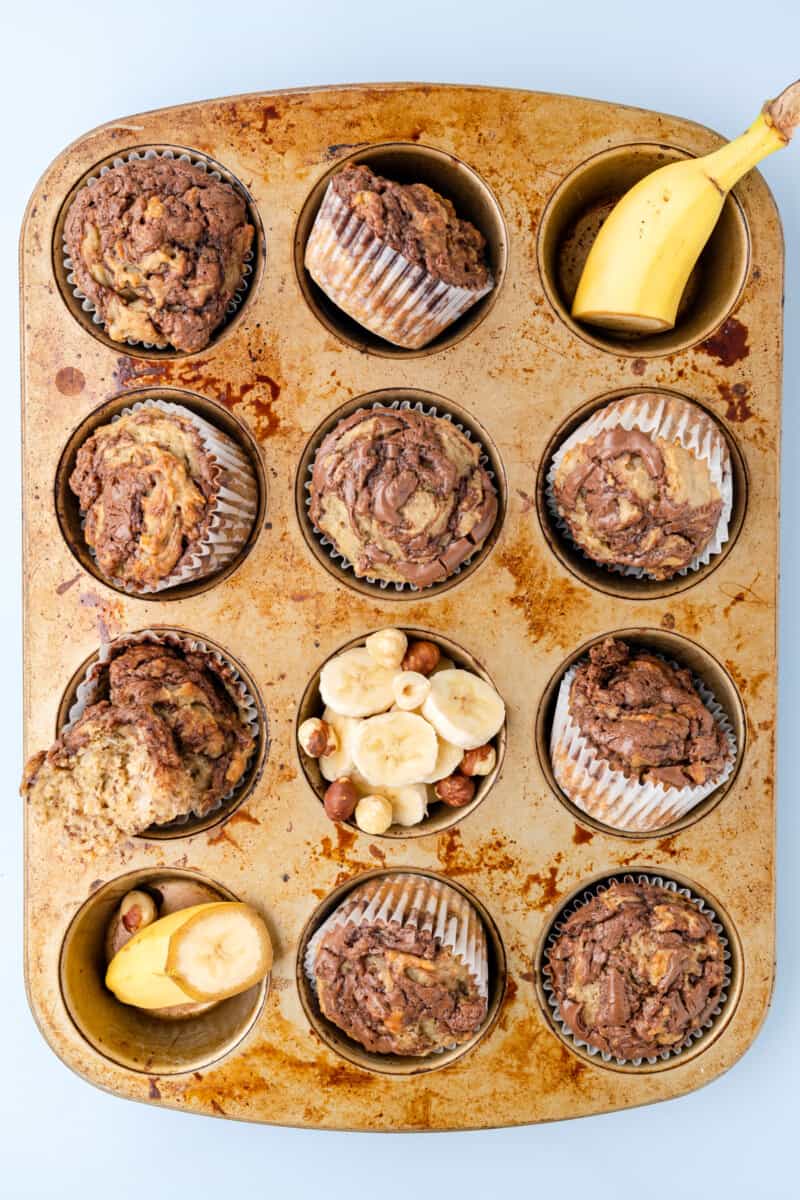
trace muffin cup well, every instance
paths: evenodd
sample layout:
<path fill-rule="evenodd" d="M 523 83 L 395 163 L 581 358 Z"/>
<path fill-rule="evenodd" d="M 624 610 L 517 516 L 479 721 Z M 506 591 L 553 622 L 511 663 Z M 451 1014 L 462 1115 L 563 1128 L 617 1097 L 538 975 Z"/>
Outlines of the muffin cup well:
<path fill-rule="evenodd" d="M 479 565 L 496 541 L 505 515 L 506 502 L 504 473 L 496 450 L 491 445 L 488 435 L 466 412 L 435 394 L 411 388 L 393 388 L 363 395 L 344 405 L 321 424 L 311 437 L 302 458 L 297 477 L 296 506 L 305 538 L 316 557 L 344 583 L 366 594 L 394 599 L 414 599 L 424 594 L 426 598 L 452 586 Z M 391 582 L 366 576 L 356 576 L 352 564 L 336 548 L 328 537 L 312 523 L 309 513 L 311 502 L 311 482 L 317 453 L 324 438 L 342 420 L 358 411 L 412 409 L 429 416 L 450 421 L 469 440 L 478 445 L 481 451 L 479 462 L 486 472 L 497 497 L 498 509 L 493 529 L 472 554 L 444 579 L 421 588 L 412 583 Z"/>
<path fill-rule="evenodd" d="M 300 940 L 296 964 L 296 978 L 302 1006 L 310 1023 L 323 1042 L 347 1061 L 372 1072 L 394 1076 L 413 1076 L 444 1068 L 471 1051 L 494 1027 L 503 1001 L 506 983 L 506 958 L 502 940 L 490 913 L 476 897 L 456 882 L 421 869 L 404 867 L 365 873 L 340 885 L 319 906 L 308 922 Z M 321 1014 L 312 977 L 314 952 L 323 930 L 341 912 L 350 920 L 348 901 L 352 892 L 363 887 L 373 889 L 370 908 L 382 913 L 382 919 L 395 919 L 400 923 L 414 922 L 408 901 L 418 895 L 426 899 L 425 920 L 432 923 L 451 907 L 450 921 L 441 920 L 443 941 L 468 964 L 474 963 L 477 981 L 486 980 L 487 1014 L 483 1025 L 468 1041 L 426 1056 L 396 1056 L 369 1052 Z M 368 905 L 355 903 L 352 920 L 358 923 L 363 919 Z"/>
<path fill-rule="evenodd" d="M 190 836 L 210 828 L 229 817 L 252 790 L 261 774 L 268 750 L 268 735 L 266 717 L 254 683 L 246 673 L 242 665 L 213 643 L 182 631 L 157 627 L 123 635 L 107 643 L 80 668 L 68 686 L 60 705 L 57 723 L 57 737 L 77 721 L 89 706 L 107 698 L 107 668 L 110 661 L 131 646 L 146 643 L 162 644 L 186 652 L 199 652 L 207 654 L 215 664 L 220 678 L 239 712 L 242 720 L 251 729 L 255 744 L 245 775 L 239 783 L 200 817 L 192 813 L 180 816 L 167 824 L 151 826 L 137 837 L 148 840 L 166 840 Z"/>
<path fill-rule="evenodd" d="M 736 764 L 738 749 L 733 727 L 722 706 L 701 678 L 694 676 L 693 683 L 727 740 L 730 754 L 723 771 L 716 777 L 702 785 L 681 788 L 667 787 L 660 783 L 641 783 L 612 768 L 582 733 L 572 718 L 570 710 L 571 685 L 578 667 L 577 662 L 567 670 L 560 684 L 550 737 L 550 754 L 553 773 L 558 784 L 577 807 L 606 826 L 623 831 L 649 834 L 660 830 L 685 816 L 706 797 L 726 783 L 733 773 Z M 658 655 L 675 668 L 680 664 Z"/>
<path fill-rule="evenodd" d="M 106 962 L 104 943 L 107 927 L 123 896 L 129 891 L 154 886 L 161 880 L 188 880 L 201 883 L 218 893 L 220 900 L 236 901 L 240 898 L 226 888 L 195 871 L 175 868 L 140 869 L 111 880 L 92 892 L 71 920 L 62 944 L 59 963 L 59 978 L 64 1005 L 77 1031 L 98 1054 L 128 1070 L 153 1075 L 172 1075 L 203 1069 L 231 1052 L 251 1030 L 263 1008 L 270 986 L 270 976 L 241 994 L 228 999 L 206 1011 L 179 1021 L 160 1018 L 145 1010 L 121 1003 L 104 985 Z"/>
<path fill-rule="evenodd" d="M 703 409 L 676 395 L 662 392 L 632 393 L 599 409 L 568 436 L 553 455 L 546 477 L 546 502 L 556 527 L 589 562 L 597 561 L 574 542 L 566 521 L 560 516 L 555 495 L 555 478 L 565 455 L 576 446 L 589 441 L 611 428 L 636 429 L 669 443 L 677 442 L 696 459 L 706 463 L 710 477 L 722 498 L 722 509 L 712 539 L 703 551 L 671 577 L 684 576 L 707 565 L 713 557 L 721 552 L 728 538 L 733 502 L 733 477 L 730 454 L 726 440 L 718 426 Z M 615 573 L 639 579 L 652 578 L 646 569 L 598 561 L 598 566 Z"/>
<path fill-rule="evenodd" d="M 636 870 L 604 877 L 582 887 L 558 913 L 544 935 L 536 961 L 536 986 L 546 1017 L 553 1028 L 563 1041 L 588 1061 L 614 1069 L 635 1072 L 647 1072 L 677 1065 L 690 1054 L 701 1052 L 721 1030 L 722 1024 L 720 1018 L 732 1015 L 740 985 L 740 956 L 734 937 L 719 917 L 716 906 L 683 881 Z M 725 977 L 717 1007 L 700 1029 L 691 1031 L 680 1045 L 665 1048 L 658 1056 L 647 1058 L 622 1059 L 588 1044 L 573 1033 L 561 1017 L 557 1000 L 552 988 L 549 953 L 566 921 L 576 911 L 607 889 L 614 882 L 632 882 L 662 887 L 685 897 L 710 919 L 722 943 L 725 968 Z"/>

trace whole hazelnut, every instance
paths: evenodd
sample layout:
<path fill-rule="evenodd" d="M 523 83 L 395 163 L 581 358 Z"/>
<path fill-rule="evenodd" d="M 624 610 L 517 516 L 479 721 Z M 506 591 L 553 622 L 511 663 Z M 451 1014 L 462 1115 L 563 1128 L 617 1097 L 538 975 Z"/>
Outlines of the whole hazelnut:
<path fill-rule="evenodd" d="M 476 788 L 472 779 L 460 774 L 456 773 L 437 782 L 434 786 L 434 792 L 438 800 L 451 807 L 460 807 L 470 803 L 474 796 Z"/>
<path fill-rule="evenodd" d="M 344 776 L 330 784 L 324 795 L 324 806 L 327 816 L 334 821 L 344 821 L 349 819 L 353 814 L 359 801 L 359 794 L 357 788 L 350 778 Z"/>
<path fill-rule="evenodd" d="M 411 643 L 402 661 L 402 670 L 408 672 L 416 672 L 425 676 L 429 676 L 439 663 L 441 653 L 437 645 L 432 642 L 424 640 L 419 640 Z"/>
<path fill-rule="evenodd" d="M 338 748 L 338 739 L 335 731 L 329 723 L 319 718 L 309 718 L 301 724 L 298 731 L 298 741 L 302 749 L 312 758 L 327 757 L 335 753 Z"/>
<path fill-rule="evenodd" d="M 497 758 L 495 749 L 490 743 L 485 745 L 466 751 L 458 769 L 463 776 L 486 776 L 494 769 Z"/>
<path fill-rule="evenodd" d="M 408 641 L 406 635 L 400 630 L 393 628 L 387 628 L 378 631 L 366 638 L 365 645 L 370 657 L 381 666 L 391 670 L 399 668 L 407 649 Z"/>
<path fill-rule="evenodd" d="M 119 918 L 126 931 L 132 935 L 156 920 L 158 915 L 156 905 L 152 897 L 146 892 L 135 890 L 124 895 L 119 907 Z"/>
<path fill-rule="evenodd" d="M 382 796 L 376 794 L 362 797 L 358 802 L 355 812 L 355 819 L 358 826 L 363 832 L 375 835 L 383 834 L 391 826 L 393 817 L 392 806 L 389 800 Z"/>
<path fill-rule="evenodd" d="M 419 672 L 403 671 L 397 674 L 392 681 L 392 688 L 396 704 L 400 709 L 410 711 L 421 709 L 431 689 L 429 678 Z"/>

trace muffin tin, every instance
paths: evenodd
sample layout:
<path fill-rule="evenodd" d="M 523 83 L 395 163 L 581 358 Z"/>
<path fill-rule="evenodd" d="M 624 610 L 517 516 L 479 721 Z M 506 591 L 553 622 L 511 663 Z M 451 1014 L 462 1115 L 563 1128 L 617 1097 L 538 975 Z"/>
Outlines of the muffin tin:
<path fill-rule="evenodd" d="M 49 167 L 29 202 L 21 242 L 25 548 L 26 755 L 49 745 L 72 680 L 104 640 L 125 632 L 171 626 L 220 646 L 242 666 L 265 708 L 270 745 L 247 793 L 211 825 L 162 840 L 136 839 L 92 860 L 79 860 L 29 813 L 26 832 L 26 975 L 33 1014 L 54 1051 L 88 1081 L 126 1097 L 224 1117 L 308 1127 L 389 1130 L 483 1128 L 587 1115 L 683 1095 L 728 1070 L 754 1039 L 770 1001 L 774 953 L 774 780 L 778 447 L 780 410 L 782 250 L 779 217 L 760 175 L 749 175 L 730 199 L 674 334 L 620 342 L 573 324 L 566 311 L 570 272 L 604 205 L 648 169 L 679 154 L 708 152 L 720 139 L 702 126 L 656 113 L 529 91 L 389 84 L 260 94 L 164 110 L 108 124 L 78 140 Z M 452 824 L 406 837 L 376 838 L 328 821 L 303 769 L 294 737 L 299 713 L 323 661 L 355 639 L 387 625 L 418 629 L 454 645 L 492 677 L 508 705 L 505 755 L 490 791 Z M 191 356 L 111 345 L 62 289 L 58 254 L 65 207 L 77 184 L 107 162 L 151 147 L 208 158 L 248 193 L 257 231 L 254 268 L 243 304 L 207 350 Z M 78 428 L 90 429 L 100 412 L 163 393 L 234 430 L 261 458 L 262 513 L 251 546 L 222 577 L 149 600 L 125 596 L 97 579 L 61 484 Z M 635 587 L 576 562 L 546 519 L 541 500 L 543 460 L 563 434 L 600 402 L 634 389 L 673 390 L 703 404 L 722 426 L 733 450 L 738 496 L 734 538 L 709 567 L 669 588 Z M 486 552 L 445 587 L 400 594 L 359 583 L 316 545 L 301 508 L 308 454 L 335 414 L 357 407 L 376 392 L 384 403 L 419 395 L 475 429 L 492 461 L 501 500 L 500 526 Z M 377 1064 L 325 1028 L 298 973 L 298 954 L 323 915 L 364 873 L 399 869 L 442 875 L 473 898 L 486 917 L 494 961 L 490 1019 L 474 1043 L 434 1063 Z M 621 835 L 589 821 L 559 794 L 546 759 L 548 720 L 556 678 L 589 642 L 619 631 L 705 672 L 736 726 L 740 750 L 735 777 L 677 827 L 648 838 Z M 731 986 L 723 1012 L 689 1050 L 663 1062 L 623 1067 L 572 1047 L 554 1025 L 542 990 L 541 957 L 548 934 L 569 901 L 601 878 L 645 873 L 685 885 L 721 917 L 731 949 Z M 380 345 L 328 309 L 302 274 L 302 244 L 330 171 L 351 157 L 436 185 L 479 222 L 489 238 L 498 289 L 429 347 L 414 353 Z M 104 1040 L 96 1006 L 78 1013 L 75 997 L 93 991 L 98 913 L 134 879 L 187 870 L 262 909 L 277 951 L 270 982 L 219 1030 L 200 1017 L 185 1055 L 169 1058 L 122 1029 Z"/>

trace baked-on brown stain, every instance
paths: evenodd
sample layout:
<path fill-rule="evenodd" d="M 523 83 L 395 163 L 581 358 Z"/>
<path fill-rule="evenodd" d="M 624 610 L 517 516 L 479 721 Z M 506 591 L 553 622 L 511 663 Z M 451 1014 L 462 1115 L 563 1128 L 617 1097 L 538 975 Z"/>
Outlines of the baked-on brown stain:
<path fill-rule="evenodd" d="M 86 380 L 82 372 L 77 368 L 69 366 L 58 370 L 55 377 L 55 385 L 58 391 L 63 395 L 71 397 L 79 395 L 84 389 Z"/>
<path fill-rule="evenodd" d="M 149 1098 L 159 1100 L 161 1099 L 161 1093 L 159 1089 L 157 1077 L 149 1077 L 148 1094 Z"/>
<path fill-rule="evenodd" d="M 510 841 L 495 830 L 493 839 L 481 843 L 473 850 L 468 850 L 464 845 L 462 834 L 458 827 L 453 827 L 438 835 L 436 849 L 438 861 L 444 874 L 457 878 L 487 873 L 495 874 L 516 873 L 518 869 L 518 862 L 509 849 Z"/>
<path fill-rule="evenodd" d="M 594 836 L 592 831 L 581 826 L 575 823 L 572 838 L 573 843 L 577 845 L 585 844 L 591 842 Z"/>
<path fill-rule="evenodd" d="M 62 582 L 56 587 L 56 594 L 60 596 L 66 593 L 81 577 L 81 573 L 79 571 L 77 574 L 69 579 Z"/>
<path fill-rule="evenodd" d="M 515 587 L 508 603 L 524 618 L 529 639 L 547 649 L 564 648 L 574 643 L 572 630 L 579 627 L 590 606 L 589 594 L 586 589 L 574 583 L 567 577 L 561 576 L 539 559 L 529 534 L 523 524 L 516 538 L 497 551 L 498 561 L 511 575 Z"/>
<path fill-rule="evenodd" d="M 721 398 L 726 406 L 725 416 L 729 421 L 739 423 L 746 421 L 754 415 L 753 411 L 748 402 L 750 395 L 749 388 L 743 383 L 738 383 L 731 385 L 724 381 L 717 384 L 717 388 Z"/>
<path fill-rule="evenodd" d="M 748 356 L 750 352 L 747 327 L 734 316 L 730 316 L 712 336 L 699 344 L 698 350 L 710 356 L 723 366 L 728 367 Z"/>
<path fill-rule="evenodd" d="M 557 885 L 559 872 L 557 865 L 551 865 L 546 872 L 536 872 L 528 874 L 522 885 L 522 893 L 530 907 L 542 911 L 549 910 L 560 897 L 561 893 Z M 539 895 L 531 900 L 531 893 L 532 889 L 538 889 Z"/>
<path fill-rule="evenodd" d="M 208 833 L 207 841 L 209 846 L 216 846 L 224 842 L 228 843 L 233 846 L 236 850 L 241 852 L 241 846 L 228 831 L 227 826 L 229 822 Z"/>
<path fill-rule="evenodd" d="M 243 823 L 258 826 L 262 823 L 258 819 L 241 807 L 233 813 L 226 823 L 229 826 L 238 823 Z"/>

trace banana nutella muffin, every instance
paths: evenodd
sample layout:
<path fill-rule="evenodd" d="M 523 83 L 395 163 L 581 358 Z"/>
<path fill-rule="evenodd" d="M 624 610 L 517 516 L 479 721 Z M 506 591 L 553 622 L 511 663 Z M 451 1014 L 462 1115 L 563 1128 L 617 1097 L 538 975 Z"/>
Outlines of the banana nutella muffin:
<path fill-rule="evenodd" d="M 492 289 L 494 281 L 487 262 L 485 238 L 473 224 L 459 217 L 451 201 L 422 183 L 404 184 L 377 176 L 366 164 L 348 164 L 332 178 L 306 246 L 305 265 L 313 279 L 337 306 L 373 333 L 407 349 L 424 346 Z"/>
<path fill-rule="evenodd" d="M 339 555 L 348 560 L 357 576 L 423 588 L 449 577 L 484 544 L 495 524 L 499 504 L 491 481 L 480 461 L 481 449 L 447 420 L 412 409 L 362 409 L 339 422 L 321 443 L 315 458 L 310 488 L 310 518 L 317 529 L 329 538 Z"/>
<path fill-rule="evenodd" d="M 160 643 L 125 643 L 125 639 L 103 667 L 103 684 L 96 687 L 96 698 L 63 733 L 49 751 L 37 754 L 27 763 L 21 792 L 45 819 L 60 822 L 68 835 L 86 849 L 109 844 L 192 814 L 201 818 L 214 808 L 242 779 L 255 746 L 253 727 L 247 721 L 231 670 L 207 652 L 186 650 Z"/>
<path fill-rule="evenodd" d="M 94 306 L 112 340 L 138 342 L 190 352 L 205 349 L 244 277 L 245 260 L 254 236 L 242 197 L 229 185 L 189 162 L 157 156 L 116 165 L 77 193 L 65 222 L 65 247 L 72 264 L 76 284 Z"/>
<path fill-rule="evenodd" d="M 669 1050 L 677 1050 L 712 1017 L 720 1005 L 726 974 L 724 944 L 710 917 L 688 897 L 654 883 L 615 882 L 583 904 L 567 918 L 547 952 L 545 969 L 561 1020 L 578 1040 L 621 1061 L 655 1058 Z"/>
<path fill-rule="evenodd" d="M 215 572 L 239 552 L 251 532 L 257 504 L 257 489 L 251 466 L 237 445 L 227 436 L 182 406 L 149 401 L 96 430 L 79 449 L 69 483 L 84 516 L 84 538 L 105 577 L 130 591 L 151 592 Z"/>
<path fill-rule="evenodd" d="M 577 429 L 555 455 L 551 479 L 554 508 L 575 544 L 596 564 L 662 581 L 707 561 L 727 539 L 732 497 L 730 453 L 721 431 L 704 411 L 684 398 L 653 393 L 627 397 L 603 407 Z"/>
<path fill-rule="evenodd" d="M 305 965 L 323 1015 L 367 1050 L 375 1054 L 425 1056 L 468 1041 L 478 1032 L 486 1019 L 488 1002 L 487 950 L 484 927 L 472 905 L 458 892 L 437 880 L 414 875 L 393 875 L 372 879 L 354 889 L 319 929 L 309 944 Z"/>
<path fill-rule="evenodd" d="M 551 759 L 555 778 L 569 798 L 587 813 L 618 829 L 653 831 L 679 818 L 728 778 L 733 768 L 736 750 L 729 722 L 717 703 L 702 696 L 689 671 L 668 662 L 656 654 L 612 637 L 592 646 L 587 657 L 567 672 L 560 686 L 551 736 Z"/>

